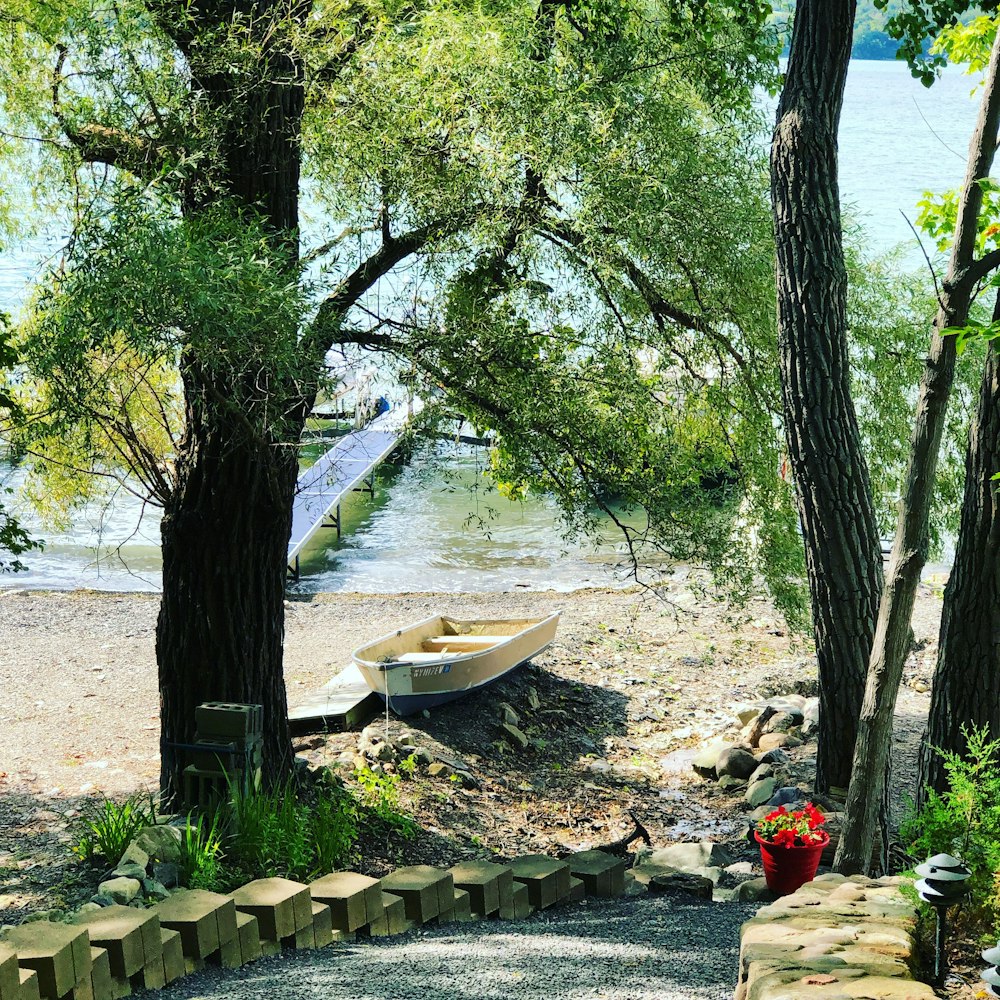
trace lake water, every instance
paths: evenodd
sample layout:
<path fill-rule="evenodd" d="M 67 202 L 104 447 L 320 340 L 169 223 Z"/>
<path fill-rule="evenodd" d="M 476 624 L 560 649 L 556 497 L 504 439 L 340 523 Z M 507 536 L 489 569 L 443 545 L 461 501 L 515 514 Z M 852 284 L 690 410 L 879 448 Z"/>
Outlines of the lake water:
<path fill-rule="evenodd" d="M 586 543 L 564 541 L 554 503 L 542 497 L 515 505 L 488 491 L 481 469 L 486 453 L 471 447 L 426 447 L 404 467 L 384 466 L 374 497 L 356 494 L 343 511 L 347 530 L 339 543 L 333 532 L 322 532 L 302 561 L 302 578 L 291 587 L 300 591 L 366 591 L 371 592 L 508 590 L 515 588 L 568 590 L 584 586 L 612 584 L 620 578 L 620 547 L 609 523 L 601 539 Z M 915 219 L 917 201 L 925 190 L 940 191 L 960 185 L 976 108 L 971 79 L 952 71 L 928 91 L 900 63 L 855 61 L 849 74 L 841 130 L 841 180 L 844 205 L 867 230 L 870 246 L 881 252 L 903 244 L 907 260 L 918 266 L 922 258 L 904 216 Z M 149 511 L 139 524 L 137 504 L 124 498 L 106 508 L 86 510 L 67 533 L 39 532 L 48 540 L 44 552 L 28 555 L 29 572 L 0 580 L 2 586 L 60 588 L 89 587 L 118 590 L 157 590 L 160 584 L 157 517 Z M 38 273 L 41 250 L 37 245 L 0 254 L 0 308 L 16 309 L 32 276 Z"/>

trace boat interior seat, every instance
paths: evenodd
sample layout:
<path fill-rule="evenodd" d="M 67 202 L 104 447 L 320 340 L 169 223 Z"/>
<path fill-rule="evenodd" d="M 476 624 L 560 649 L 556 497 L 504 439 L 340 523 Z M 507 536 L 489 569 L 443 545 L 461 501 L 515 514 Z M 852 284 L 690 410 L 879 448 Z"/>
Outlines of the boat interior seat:
<path fill-rule="evenodd" d="M 459 655 L 458 652 L 441 651 L 431 652 L 412 651 L 393 656 L 393 662 L 408 663 L 416 663 L 435 662 Z"/>
<path fill-rule="evenodd" d="M 450 635 L 436 636 L 425 640 L 422 644 L 425 651 L 447 647 L 456 648 L 461 644 L 474 648 L 485 648 L 500 643 L 512 637 L 510 636 L 486 635 Z"/>

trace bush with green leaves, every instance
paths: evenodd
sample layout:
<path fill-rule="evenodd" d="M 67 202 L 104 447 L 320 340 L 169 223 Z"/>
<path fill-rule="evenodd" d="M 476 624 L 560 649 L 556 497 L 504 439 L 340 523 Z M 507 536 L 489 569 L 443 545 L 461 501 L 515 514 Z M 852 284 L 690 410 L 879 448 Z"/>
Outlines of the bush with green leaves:
<path fill-rule="evenodd" d="M 224 854 L 220 829 L 221 814 L 217 812 L 213 815 L 189 816 L 182 834 L 180 868 L 180 880 L 184 886 L 211 891 L 224 891 L 229 888 L 224 862 Z"/>
<path fill-rule="evenodd" d="M 972 870 L 970 885 L 972 906 L 968 911 L 977 932 L 995 938 L 1000 929 L 1000 893 L 997 880 L 1000 869 L 1000 740 L 990 740 L 988 728 L 962 729 L 967 743 L 966 755 L 940 750 L 948 777 L 948 790 L 942 794 L 928 789 L 925 803 L 919 811 L 911 814 L 901 827 L 901 836 L 910 855 L 921 860 L 939 853 L 945 853 L 961 857 Z"/>
<path fill-rule="evenodd" d="M 139 792 L 120 802 L 106 798 L 89 803 L 81 812 L 79 823 L 80 833 L 76 844 L 73 849 L 75 854 L 86 862 L 116 864 L 142 828 L 156 824 L 156 802 L 148 792 Z"/>

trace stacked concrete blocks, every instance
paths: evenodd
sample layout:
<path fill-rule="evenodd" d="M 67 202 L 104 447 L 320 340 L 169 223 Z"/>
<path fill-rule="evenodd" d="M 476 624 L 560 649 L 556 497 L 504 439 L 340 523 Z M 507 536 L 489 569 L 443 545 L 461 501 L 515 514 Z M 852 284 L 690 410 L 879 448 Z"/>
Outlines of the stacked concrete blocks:
<path fill-rule="evenodd" d="M 114 905 L 76 916 L 75 923 L 88 929 L 90 943 L 106 951 L 110 971 L 112 995 L 127 996 L 133 988 L 161 989 L 166 983 L 163 959 L 163 946 L 160 923 L 155 912 L 121 905 Z"/>
<path fill-rule="evenodd" d="M 239 951 L 239 939 L 234 900 L 228 896 L 197 889 L 178 890 L 154 908 L 162 925 L 179 932 L 187 973 L 203 968 L 209 960 L 227 967 L 235 967 L 235 956 Z"/>
<path fill-rule="evenodd" d="M 381 892 L 382 913 L 368 924 L 369 934 L 374 937 L 393 936 L 407 932 L 416 925 L 406 917 L 404 900 L 400 896 Z"/>
<path fill-rule="evenodd" d="M 403 899 L 406 917 L 419 925 L 424 924 L 435 918 L 442 924 L 453 920 L 455 911 L 454 880 L 451 872 L 426 865 L 403 867 L 382 878 L 382 887 L 391 894 L 399 896 Z"/>
<path fill-rule="evenodd" d="M 625 859 L 614 856 L 599 850 L 592 850 L 572 855 L 567 859 L 572 877 L 582 881 L 587 895 L 603 898 L 614 898 L 622 895 L 625 890 L 625 875 L 627 867 Z"/>
<path fill-rule="evenodd" d="M 245 790 L 259 786 L 262 760 L 262 705 L 209 702 L 198 706 L 195 711 L 196 735 L 194 746 L 188 752 L 191 762 L 183 771 L 183 798 L 189 807 L 209 808 L 228 797 L 230 784 Z"/>
<path fill-rule="evenodd" d="M 5 943 L 0 943 L 0 1000 L 21 1000 L 22 992 L 21 988 L 20 969 L 16 953 L 10 945 Z"/>
<path fill-rule="evenodd" d="M 282 878 L 265 878 L 250 883 L 233 892 L 231 896 L 239 912 L 256 918 L 261 948 L 265 954 L 274 954 L 283 947 L 315 947 L 312 904 L 308 885 Z"/>
<path fill-rule="evenodd" d="M 73 925 L 42 922 L 35 922 L 10 928 L 5 933 L 5 942 L 16 954 L 16 960 L 21 969 L 36 972 L 38 993 L 43 1000 L 60 1000 L 65 997 L 75 1000 L 91 996 L 93 990 L 91 978 L 93 960 L 89 938 L 85 928 Z M 29 974 L 26 980 L 25 989 L 31 990 Z M 20 973 L 18 987 L 22 991 Z"/>
<path fill-rule="evenodd" d="M 569 864 L 543 855 L 524 855 L 512 860 L 511 865 L 514 881 L 527 886 L 529 903 L 537 910 L 546 909 L 567 898 L 571 890 L 571 874 Z"/>
<path fill-rule="evenodd" d="M 160 926 L 160 930 L 165 984 L 169 984 L 177 980 L 185 975 L 185 965 L 182 942 L 178 931 Z"/>
<path fill-rule="evenodd" d="M 512 870 L 506 866 L 483 861 L 467 861 L 454 866 L 450 869 L 456 889 L 469 893 L 471 912 L 481 918 L 499 916 L 501 909 L 513 911 L 514 878 Z"/>
<path fill-rule="evenodd" d="M 382 887 L 379 880 L 353 872 L 338 872 L 323 877 L 311 883 L 308 888 L 312 901 L 329 907 L 331 914 L 331 923 L 335 938 L 342 940 L 344 935 L 351 935 L 383 917 Z"/>

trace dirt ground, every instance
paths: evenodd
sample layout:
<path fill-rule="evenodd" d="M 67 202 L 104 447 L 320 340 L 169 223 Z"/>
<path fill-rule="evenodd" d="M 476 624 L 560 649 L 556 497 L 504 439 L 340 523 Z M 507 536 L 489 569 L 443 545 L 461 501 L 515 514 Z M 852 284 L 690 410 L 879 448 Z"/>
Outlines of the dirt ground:
<path fill-rule="evenodd" d="M 421 775 L 402 783 L 402 802 L 423 828 L 413 842 L 365 843 L 361 868 L 377 875 L 405 855 L 408 862 L 450 863 L 467 856 L 584 849 L 609 843 L 632 831 L 632 811 L 648 830 L 655 846 L 704 837 L 728 842 L 750 859 L 742 801 L 695 777 L 689 763 L 698 745 L 733 724 L 732 706 L 789 688 L 792 682 L 816 676 L 809 645 L 789 631 L 767 602 L 759 601 L 738 614 L 679 585 L 660 600 L 644 591 L 589 590 L 571 593 L 320 595 L 292 600 L 287 608 L 286 677 L 290 705 L 330 679 L 363 641 L 436 612 L 468 617 L 538 615 L 560 609 L 562 617 L 556 643 L 528 667 L 487 691 L 405 722 L 389 717 L 390 737 L 410 729 L 421 746 L 470 769 L 479 787 Z M 47 593 L 0 590 L 0 923 L 16 921 L 32 910 L 76 902 L 93 891 L 92 880 L 71 858 L 69 848 L 75 814 L 84 799 L 102 795 L 117 797 L 157 783 L 158 706 L 154 650 L 156 596 L 86 592 Z M 919 649 L 910 658 L 899 703 L 895 787 L 902 793 L 912 781 L 935 652 L 940 596 L 925 586 L 918 600 L 915 628 Z M 296 750 L 314 764 L 336 762 L 357 746 L 357 733 L 296 739 Z M 530 744 L 514 750 L 501 730 L 501 702 L 510 703 Z M 816 744 L 794 750 L 793 773 L 807 784 Z"/>

